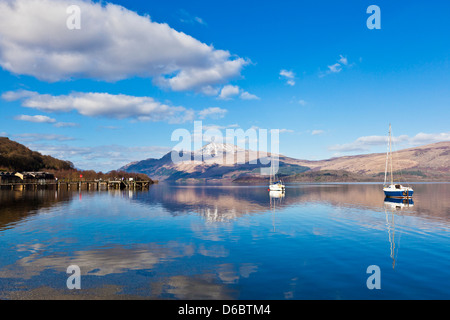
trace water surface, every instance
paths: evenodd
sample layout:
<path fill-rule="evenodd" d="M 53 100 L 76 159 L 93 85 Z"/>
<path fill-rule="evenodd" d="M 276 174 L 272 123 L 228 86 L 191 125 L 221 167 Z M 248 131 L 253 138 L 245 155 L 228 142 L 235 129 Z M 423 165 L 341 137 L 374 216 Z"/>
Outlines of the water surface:
<path fill-rule="evenodd" d="M 413 204 L 385 202 L 381 184 L 306 184 L 288 185 L 285 196 L 270 195 L 265 186 L 198 186 L 161 184 L 152 186 L 148 192 L 117 191 L 58 191 L 52 190 L 22 191 L 0 190 L 0 299 L 276 299 L 450 299 L 450 294 L 450 184 L 413 184 L 415 191 Z M 81 272 L 81 290 L 69 290 L 66 285 L 69 265 L 79 265 Z M 368 277 L 367 268 L 372 265 L 380 266 L 381 289 L 369 290 L 366 284 Z"/>

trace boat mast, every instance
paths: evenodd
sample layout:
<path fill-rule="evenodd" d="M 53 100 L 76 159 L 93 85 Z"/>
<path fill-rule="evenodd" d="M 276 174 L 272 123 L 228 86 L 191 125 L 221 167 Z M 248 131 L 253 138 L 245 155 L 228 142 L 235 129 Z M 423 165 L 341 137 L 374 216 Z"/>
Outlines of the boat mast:
<path fill-rule="evenodd" d="M 273 157 L 271 153 L 271 160 L 270 175 L 270 180 L 269 184 L 272 185 L 272 181 L 274 180 L 272 180 L 273 172 Z"/>
<path fill-rule="evenodd" d="M 388 166 L 389 156 L 389 140 L 388 140 L 386 156 L 385 167 L 384 184 L 383 183 L 384 187 L 386 185 L 387 177 Z"/>
<path fill-rule="evenodd" d="M 389 184 L 393 185 L 393 176 L 392 161 L 393 163 L 392 156 L 392 145 L 391 128 L 391 123 L 389 126 L 389 146 L 390 152 L 389 150 L 390 156 L 390 177 L 391 183 Z"/>

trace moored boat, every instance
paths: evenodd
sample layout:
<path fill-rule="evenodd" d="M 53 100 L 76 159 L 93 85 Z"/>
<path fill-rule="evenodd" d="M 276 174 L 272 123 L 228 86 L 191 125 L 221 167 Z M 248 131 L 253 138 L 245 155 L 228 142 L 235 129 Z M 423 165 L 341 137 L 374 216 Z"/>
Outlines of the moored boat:
<path fill-rule="evenodd" d="M 285 190 L 285 186 L 281 180 L 281 179 L 274 182 L 275 178 L 276 180 L 276 175 L 274 172 L 273 163 L 273 159 L 272 157 L 271 164 L 270 178 L 269 187 L 269 191 L 280 191 L 284 192 Z"/>
<path fill-rule="evenodd" d="M 409 198 L 413 196 L 414 190 L 409 186 L 404 186 L 399 183 L 394 183 L 393 174 L 392 146 L 392 142 L 391 125 L 389 125 L 389 131 L 388 148 L 386 156 L 385 174 L 383 191 L 384 191 L 386 197 L 397 198 Z M 390 182 L 391 183 L 387 184 L 387 179 L 388 169 L 390 172 Z"/>

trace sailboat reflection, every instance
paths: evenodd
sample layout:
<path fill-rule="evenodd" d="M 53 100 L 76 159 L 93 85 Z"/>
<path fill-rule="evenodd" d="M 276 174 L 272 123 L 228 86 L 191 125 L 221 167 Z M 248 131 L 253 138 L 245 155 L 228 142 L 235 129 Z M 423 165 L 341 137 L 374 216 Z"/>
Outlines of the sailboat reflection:
<path fill-rule="evenodd" d="M 404 208 L 413 207 L 414 205 L 412 198 L 394 198 L 386 197 L 384 200 L 385 207 L 390 207 L 394 209 L 400 209 Z"/>
<path fill-rule="evenodd" d="M 274 198 L 283 198 L 285 196 L 285 192 L 283 191 L 271 191 L 270 190 L 269 195 L 271 199 Z"/>
<path fill-rule="evenodd" d="M 273 222 L 272 220 L 273 227 L 273 231 L 275 231 L 275 216 L 276 206 L 279 205 L 277 206 L 281 205 L 281 203 L 285 195 L 285 192 L 283 191 L 271 191 L 269 192 L 270 202 L 270 208 L 273 212 Z"/>
<path fill-rule="evenodd" d="M 386 223 L 388 231 L 389 236 L 390 248 L 390 256 L 393 261 L 392 266 L 394 270 L 395 267 L 396 259 L 398 255 L 398 251 L 400 243 L 400 236 L 398 236 L 398 244 L 396 247 L 395 230 L 395 212 L 400 211 L 406 208 L 412 207 L 415 204 L 411 198 L 392 198 L 386 197 L 384 201 L 384 205 L 386 217 Z M 390 213 L 391 218 L 389 219 L 388 210 Z"/>

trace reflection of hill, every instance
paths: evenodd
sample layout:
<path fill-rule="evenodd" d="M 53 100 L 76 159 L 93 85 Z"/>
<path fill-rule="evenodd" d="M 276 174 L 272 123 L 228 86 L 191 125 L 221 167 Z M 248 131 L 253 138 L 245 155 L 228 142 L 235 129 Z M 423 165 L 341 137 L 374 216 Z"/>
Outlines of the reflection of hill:
<path fill-rule="evenodd" d="M 208 221 L 225 221 L 237 218 L 249 213 L 264 212 L 270 210 L 270 201 L 269 194 L 264 186 L 256 187 L 228 186 L 172 186 L 163 184 L 152 187 L 149 193 L 138 193 L 134 199 L 147 204 L 161 205 L 173 215 L 187 214 L 193 212 L 199 214 Z M 287 186 L 285 197 L 277 206 L 277 210 L 301 203 L 317 202 L 336 206 L 376 210 L 384 212 L 384 197 L 381 184 L 299 184 Z M 443 218 L 447 218 L 450 206 L 450 199 L 442 196 L 449 194 L 450 184 L 418 184 L 414 186 L 416 192 L 414 198 L 415 206 L 408 209 L 411 213 L 419 215 Z"/>
<path fill-rule="evenodd" d="M 48 190 L 28 191 L 18 191 L 2 190 L 0 193 L 0 230 L 1 230 L 17 223 L 35 213 L 40 209 L 53 207 L 62 201 L 69 201 L 70 199 L 69 193 L 59 191 L 56 197 L 55 191 Z"/>
<path fill-rule="evenodd" d="M 283 201 L 286 206 L 298 202 L 319 202 L 328 203 L 334 206 L 368 208 L 373 210 L 384 211 L 384 197 L 381 184 L 322 184 L 314 185 L 304 184 L 294 188 L 288 188 L 286 192 L 286 196 Z M 415 192 L 414 197 L 414 207 L 410 208 L 409 212 L 419 215 L 443 218 L 449 218 L 450 200 L 448 196 L 450 193 L 450 184 L 442 183 L 443 184 L 434 183 L 432 184 L 413 184 Z"/>

